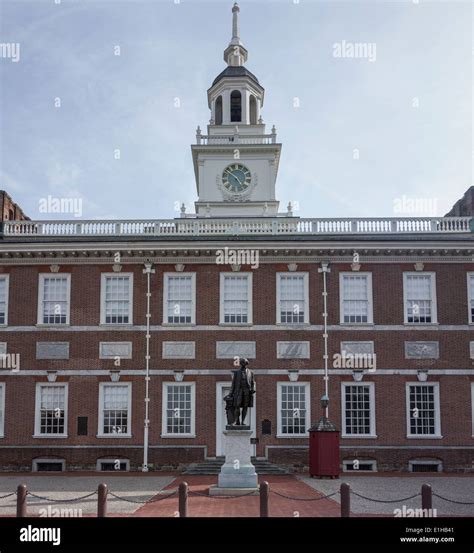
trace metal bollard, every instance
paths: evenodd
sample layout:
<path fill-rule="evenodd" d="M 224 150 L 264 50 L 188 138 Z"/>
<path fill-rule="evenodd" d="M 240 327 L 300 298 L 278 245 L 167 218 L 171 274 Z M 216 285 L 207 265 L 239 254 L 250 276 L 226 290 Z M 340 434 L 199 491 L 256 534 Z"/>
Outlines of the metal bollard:
<path fill-rule="evenodd" d="M 432 509 L 432 490 L 431 485 L 427 484 L 423 484 L 421 489 L 422 503 L 422 509 Z"/>
<path fill-rule="evenodd" d="M 260 516 L 265 518 L 269 517 L 269 484 L 266 480 L 260 484 L 259 488 L 260 502 Z"/>
<path fill-rule="evenodd" d="M 27 494 L 27 486 L 23 484 L 17 486 L 17 506 L 16 517 L 22 518 L 27 517 L 27 500 L 26 502 Z"/>
<path fill-rule="evenodd" d="M 350 517 L 350 485 L 346 483 L 342 483 L 340 487 L 341 505 L 341 517 Z"/>
<path fill-rule="evenodd" d="M 98 499 L 97 518 L 103 518 L 107 517 L 107 492 L 108 494 L 107 486 L 104 482 L 98 485 Z"/>
<path fill-rule="evenodd" d="M 188 486 L 187 482 L 181 482 L 179 485 L 179 516 L 185 519 L 188 515 L 187 513 L 188 501 Z"/>

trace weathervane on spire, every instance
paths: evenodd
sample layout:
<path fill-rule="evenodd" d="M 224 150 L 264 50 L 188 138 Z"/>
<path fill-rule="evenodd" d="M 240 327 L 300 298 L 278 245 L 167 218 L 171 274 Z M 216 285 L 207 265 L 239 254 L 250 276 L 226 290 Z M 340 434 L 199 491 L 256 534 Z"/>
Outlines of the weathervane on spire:
<path fill-rule="evenodd" d="M 232 33 L 232 37 L 231 44 L 240 44 L 239 27 L 239 15 L 240 9 L 237 2 L 235 2 L 233 7 L 232 10 L 233 16 Z"/>
<path fill-rule="evenodd" d="M 239 17 L 240 9 L 238 3 L 235 2 L 232 9 L 232 37 L 229 45 L 224 52 L 224 59 L 229 66 L 243 66 L 248 56 L 248 52 L 242 44 L 240 39 L 239 26 Z"/>

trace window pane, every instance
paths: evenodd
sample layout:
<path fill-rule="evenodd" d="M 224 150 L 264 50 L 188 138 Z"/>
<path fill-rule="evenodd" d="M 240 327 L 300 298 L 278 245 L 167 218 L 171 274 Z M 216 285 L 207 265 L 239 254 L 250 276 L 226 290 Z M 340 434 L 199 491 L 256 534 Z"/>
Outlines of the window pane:
<path fill-rule="evenodd" d="M 43 317 L 42 322 L 45 324 L 67 324 L 67 314 L 68 300 L 67 295 L 68 285 L 68 281 L 67 277 L 56 276 L 58 277 L 45 277 L 43 280 Z"/>
<path fill-rule="evenodd" d="M 434 386 L 430 385 L 424 385 L 422 386 L 409 386 L 409 401 L 410 411 L 409 415 L 410 425 L 410 434 L 415 435 L 436 435 L 436 419 L 434 391 Z"/>
<path fill-rule="evenodd" d="M 432 308 L 431 285 L 431 275 L 407 275 L 406 284 L 407 318 L 408 323 L 432 323 Z"/>
<path fill-rule="evenodd" d="M 190 324 L 192 321 L 192 275 L 187 276 L 168 276 L 168 295 L 167 299 L 168 311 L 168 323 L 183 324 Z"/>
<path fill-rule="evenodd" d="M 368 280 L 367 275 L 344 275 L 342 282 L 342 297 L 343 319 L 343 323 L 364 323 L 368 322 L 369 308 L 369 301 Z"/>
<path fill-rule="evenodd" d="M 128 405 L 129 390 L 128 386 L 112 386 L 108 385 L 103 387 L 103 434 L 125 434 L 129 433 L 128 420 L 129 422 Z"/>
<path fill-rule="evenodd" d="M 130 276 L 107 276 L 105 280 L 105 322 L 113 324 L 127 324 L 131 321 L 129 319 L 130 307 Z"/>
<path fill-rule="evenodd" d="M 6 278 L 1 278 L 0 276 L 0 324 L 5 324 L 6 318 L 6 299 L 7 301 L 6 292 L 7 287 L 6 284 Z"/>
<path fill-rule="evenodd" d="M 470 322 L 474 324 L 474 275 L 470 275 L 469 280 L 469 285 L 470 291 L 469 289 L 470 305 Z"/>
<path fill-rule="evenodd" d="M 352 435 L 371 434 L 370 399 L 370 386 L 345 386 L 345 395 L 344 399 L 345 403 L 345 434 Z"/>
<path fill-rule="evenodd" d="M 166 388 L 167 393 L 166 404 L 166 433 L 171 434 L 190 434 L 192 429 L 192 385 L 187 385 L 183 386 L 169 385 Z"/>
<path fill-rule="evenodd" d="M 305 311 L 306 307 L 305 302 L 305 298 L 304 275 L 280 275 L 280 304 L 279 308 L 280 316 L 280 322 L 289 324 L 305 322 Z"/>
<path fill-rule="evenodd" d="M 306 394 L 304 385 L 281 385 L 281 408 L 280 412 L 281 422 L 281 428 L 282 434 L 306 434 L 307 429 L 306 418 Z"/>
<path fill-rule="evenodd" d="M 65 404 L 66 388 L 63 386 L 40 386 L 40 434 L 65 434 Z"/>
<path fill-rule="evenodd" d="M 248 288 L 248 276 L 225 276 L 224 277 L 223 295 L 224 309 L 224 323 L 248 323 L 248 309 L 249 305 Z"/>

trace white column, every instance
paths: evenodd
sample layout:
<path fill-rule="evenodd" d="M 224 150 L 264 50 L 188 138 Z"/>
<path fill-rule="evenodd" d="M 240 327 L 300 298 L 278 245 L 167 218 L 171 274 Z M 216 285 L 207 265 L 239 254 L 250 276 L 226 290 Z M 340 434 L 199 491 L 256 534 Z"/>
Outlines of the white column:
<path fill-rule="evenodd" d="M 222 96 L 223 102 L 222 100 L 223 108 L 223 124 L 230 124 L 230 96 L 231 90 L 227 89 L 222 92 Z"/>

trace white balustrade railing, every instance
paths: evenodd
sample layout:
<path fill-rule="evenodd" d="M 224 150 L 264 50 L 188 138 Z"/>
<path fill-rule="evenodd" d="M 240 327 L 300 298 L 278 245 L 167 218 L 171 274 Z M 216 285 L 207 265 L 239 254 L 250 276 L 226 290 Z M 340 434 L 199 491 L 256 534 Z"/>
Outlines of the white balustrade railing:
<path fill-rule="evenodd" d="M 252 144 L 272 144 L 276 143 L 276 134 L 250 135 L 233 134 L 221 135 L 205 135 L 200 134 L 196 135 L 197 145 L 221 145 Z"/>
<path fill-rule="evenodd" d="M 81 237 L 112 236 L 215 236 L 238 235 L 358 235 L 407 234 L 439 234 L 470 233 L 474 232 L 474 218 L 466 217 L 412 218 L 348 218 L 302 219 L 294 217 L 263 217 L 259 218 L 188 218 L 165 220 L 144 220 L 102 221 L 98 220 L 64 221 L 8 221 L 3 223 L 3 235 L 19 237 Z"/>

